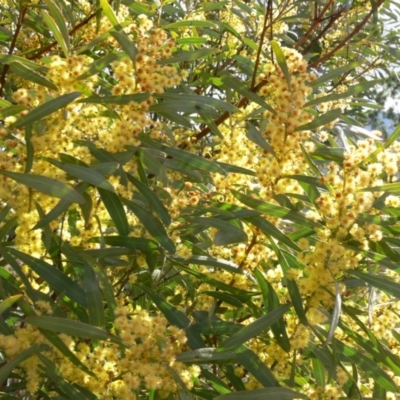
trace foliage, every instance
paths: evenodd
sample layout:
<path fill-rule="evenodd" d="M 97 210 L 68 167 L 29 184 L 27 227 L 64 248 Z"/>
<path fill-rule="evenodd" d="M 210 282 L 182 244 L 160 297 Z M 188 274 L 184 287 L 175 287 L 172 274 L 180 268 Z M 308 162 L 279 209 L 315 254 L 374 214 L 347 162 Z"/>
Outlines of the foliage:
<path fill-rule="evenodd" d="M 382 28 L 390 20 L 395 24 L 399 9 L 393 1 L 258 1 L 254 0 L 137 2 L 131 1 L 0 0 L 0 180 L 0 298 L 1 398 L 8 399 L 207 399 L 394 399 L 400 383 L 399 286 L 400 185 L 397 181 L 400 158 L 399 127 L 385 139 L 380 132 L 364 130 L 365 109 L 378 107 L 366 94 L 380 83 L 378 71 L 387 71 L 399 58 L 395 36 Z"/>

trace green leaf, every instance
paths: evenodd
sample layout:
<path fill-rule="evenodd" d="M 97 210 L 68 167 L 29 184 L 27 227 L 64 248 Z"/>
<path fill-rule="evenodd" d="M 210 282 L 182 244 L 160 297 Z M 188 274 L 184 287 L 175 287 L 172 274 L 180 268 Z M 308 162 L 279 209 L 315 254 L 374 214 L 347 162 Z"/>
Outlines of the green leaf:
<path fill-rule="evenodd" d="M 270 153 L 275 156 L 275 155 L 274 151 L 270 145 L 260 132 L 254 125 L 250 123 L 246 123 L 246 128 L 247 132 L 246 137 L 262 148 Z"/>
<path fill-rule="evenodd" d="M 295 129 L 295 131 L 313 130 L 322 126 L 326 125 L 335 120 L 339 118 L 342 113 L 341 109 L 333 109 L 323 114 L 316 118 L 311 122 L 300 126 Z"/>
<path fill-rule="evenodd" d="M 20 293 L 19 295 L 15 295 L 7 298 L 8 299 L 2 299 L 2 301 L 0 304 L 0 315 L 8 309 L 23 296 Z"/>
<path fill-rule="evenodd" d="M 85 200 L 82 195 L 70 186 L 64 183 L 48 177 L 39 175 L 11 172 L 1 170 L 0 173 L 24 185 L 46 194 L 53 197 L 60 198 L 70 201 L 72 203 L 76 203 L 81 204 L 85 202 Z"/>
<path fill-rule="evenodd" d="M 60 28 L 56 22 L 50 14 L 45 10 L 41 10 L 41 14 L 43 19 L 61 48 L 62 49 L 65 56 L 67 59 L 69 56 L 69 42 L 68 33 L 66 33 L 67 38 L 68 42 L 65 41 L 63 34 L 60 30 Z M 61 20 L 63 23 L 64 19 L 61 15 Z M 49 11 L 53 12 L 53 10 Z M 65 29 L 65 25 L 64 23 L 64 27 Z"/>
<path fill-rule="evenodd" d="M 218 112 L 208 105 L 204 104 L 200 105 L 195 101 L 188 101 L 182 102 L 179 100 L 169 100 L 161 102 L 151 105 L 149 108 L 150 111 L 158 113 L 180 112 L 190 114 L 196 114 L 201 112 L 202 110 L 208 114 L 213 117 L 217 117 L 219 115 Z"/>
<path fill-rule="evenodd" d="M 210 21 L 194 20 L 184 20 L 186 21 L 181 21 L 163 25 L 162 29 L 172 29 L 182 27 L 199 27 L 214 28 L 216 27 L 216 23 Z"/>
<path fill-rule="evenodd" d="M 189 364 L 212 364 L 233 363 L 236 359 L 236 353 L 232 352 L 217 353 L 215 348 L 211 348 L 199 348 L 195 350 L 181 353 L 176 356 L 176 361 Z"/>
<path fill-rule="evenodd" d="M 22 351 L 3 366 L 0 370 L 0 385 L 3 385 L 4 381 L 10 378 L 10 375 L 14 369 L 18 367 L 19 364 L 34 355 L 38 355 L 40 352 L 45 350 L 47 346 L 34 344 Z"/>
<path fill-rule="evenodd" d="M 211 48 L 205 48 L 207 49 L 196 50 L 192 51 L 184 52 L 176 56 L 170 58 L 158 60 L 157 63 L 161 65 L 191 61 L 196 61 L 207 56 L 211 56 L 212 55 L 220 52 L 220 50 L 219 49 Z"/>
<path fill-rule="evenodd" d="M 400 192 L 400 183 L 395 182 L 397 183 L 390 183 L 375 187 L 368 187 L 360 189 L 357 190 L 360 192 L 379 192 L 396 193 Z"/>
<path fill-rule="evenodd" d="M 41 217 L 40 221 L 31 229 L 33 230 L 38 229 L 47 225 L 54 220 L 68 209 L 73 202 L 69 200 L 61 199 L 52 210 L 49 211 L 45 216 Z M 91 199 L 89 195 L 85 191 L 88 185 L 81 182 L 74 189 L 81 193 L 85 200 L 85 202 L 82 206 L 86 204 L 90 204 Z"/>
<path fill-rule="evenodd" d="M 57 368 L 54 364 L 41 354 L 38 354 L 38 357 L 43 365 L 42 367 L 44 370 L 46 376 L 48 377 L 56 384 L 57 388 L 67 395 L 69 399 L 73 400 L 76 399 L 85 399 L 80 391 L 75 387 L 61 377 L 56 373 Z"/>
<path fill-rule="evenodd" d="M 56 91 L 58 90 L 57 86 L 49 80 L 23 64 L 18 62 L 13 62 L 10 66 L 11 71 L 22 78 L 53 90 Z"/>
<path fill-rule="evenodd" d="M 209 172 L 219 173 L 225 175 L 226 173 L 219 165 L 212 161 L 206 159 L 202 157 L 195 154 L 190 153 L 183 150 L 167 147 L 159 143 L 142 138 L 142 144 L 146 145 L 146 146 L 158 149 L 177 160 L 178 160 L 195 168 L 196 169 L 203 170 Z"/>
<path fill-rule="evenodd" d="M 196 45 L 206 44 L 207 40 L 206 38 L 196 37 L 189 37 L 187 38 L 179 38 L 175 41 L 179 45 L 193 45 L 196 47 L 197 47 Z"/>
<path fill-rule="evenodd" d="M 384 276 L 370 273 L 365 273 L 358 271 L 349 271 L 350 274 L 356 277 L 372 286 L 377 288 L 400 299 L 400 284 Z"/>
<path fill-rule="evenodd" d="M 320 224 L 311 220 L 307 218 L 302 214 L 280 206 L 276 204 L 265 202 L 259 199 L 244 194 L 238 191 L 231 189 L 231 193 L 240 201 L 244 204 L 251 208 L 261 212 L 261 213 L 282 219 L 292 221 L 299 224 L 308 226 L 313 227 L 317 227 L 321 226 Z"/>
<path fill-rule="evenodd" d="M 322 75 L 318 78 L 315 81 L 311 82 L 311 86 L 318 86 L 328 81 L 332 80 L 336 78 L 341 78 L 344 73 L 345 75 L 345 73 L 353 70 L 360 65 L 360 62 L 352 62 L 344 66 L 336 68 Z"/>
<path fill-rule="evenodd" d="M 129 236 L 106 236 L 102 237 L 92 237 L 91 242 L 100 243 L 103 239 L 105 244 L 112 246 L 117 246 L 124 247 L 137 250 L 148 251 L 156 250 L 159 248 L 156 242 L 148 239 L 131 237 Z"/>
<path fill-rule="evenodd" d="M 253 338 L 254 338 L 264 331 L 281 318 L 290 307 L 289 305 L 283 305 L 271 312 L 248 325 L 242 328 L 221 344 L 217 351 L 222 352 L 236 348 L 242 344 Z"/>
<path fill-rule="evenodd" d="M 221 303 L 224 302 L 238 308 L 242 308 L 244 303 L 240 300 L 242 299 L 237 299 L 236 297 L 226 293 L 219 291 L 211 291 L 208 290 L 204 291 L 198 292 L 198 294 L 207 295 L 215 298 L 219 300 L 220 300 Z"/>
<path fill-rule="evenodd" d="M 123 344 L 121 339 L 100 328 L 79 321 L 56 317 L 48 316 L 38 316 L 36 317 L 27 317 L 24 321 L 29 324 L 44 329 L 56 332 L 64 333 L 68 335 L 94 340 L 109 340 L 117 344 Z"/>
<path fill-rule="evenodd" d="M 23 111 L 28 110 L 28 108 L 27 106 L 19 105 L 13 105 L 6 108 L 1 109 L 0 112 L 0 118 L 3 119 L 9 116 L 12 116 L 18 114 Z"/>
<path fill-rule="evenodd" d="M 335 303 L 334 308 L 332 314 L 329 331 L 325 342 L 324 345 L 328 344 L 333 338 L 337 327 L 339 322 L 341 312 L 342 302 L 342 301 L 339 284 L 338 283 L 336 279 L 335 282 Z"/>
<path fill-rule="evenodd" d="M 107 190 L 98 187 L 97 189 L 100 195 L 102 201 L 115 225 L 118 231 L 121 236 L 126 236 L 130 233 L 130 229 L 124 207 L 122 204 L 120 197 L 116 194 Z"/>
<path fill-rule="evenodd" d="M 50 100 L 34 109 L 26 115 L 15 122 L 8 128 L 12 129 L 14 128 L 18 129 L 31 124 L 47 116 L 64 107 L 73 101 L 82 94 L 79 92 L 73 92 L 71 93 L 65 94 L 51 100 Z"/>
<path fill-rule="evenodd" d="M 89 67 L 87 71 L 82 74 L 75 79 L 76 81 L 80 81 L 88 78 L 92 76 L 92 75 L 96 75 L 102 72 L 108 67 L 109 67 L 111 63 L 115 61 L 120 60 L 125 57 L 125 53 L 121 52 L 117 53 L 110 53 L 103 57 L 97 59 L 92 62 Z"/>
<path fill-rule="evenodd" d="M 214 238 L 214 243 L 216 246 L 220 246 L 234 243 L 247 242 L 248 238 L 244 230 L 226 221 L 216 218 L 192 217 L 187 217 L 184 221 L 192 224 L 196 224 L 207 227 L 207 228 L 212 227 L 219 229 L 217 233 Z"/>
<path fill-rule="evenodd" d="M 300 321 L 303 325 L 308 326 L 308 323 L 303 305 L 303 299 L 301 295 L 296 282 L 292 279 L 288 279 L 287 276 L 288 271 L 292 268 L 297 269 L 302 269 L 301 265 L 296 258 L 291 254 L 287 252 L 281 251 L 273 239 L 270 239 L 271 246 L 277 256 L 283 272 L 286 279 L 286 285 L 294 308 L 298 316 Z"/>
<path fill-rule="evenodd" d="M 191 322 L 189 318 L 181 311 L 173 305 L 149 288 L 139 283 L 133 285 L 138 287 L 146 293 L 152 300 L 164 315 L 171 324 L 187 331 L 188 344 L 191 349 L 196 350 L 194 349 L 204 348 L 204 343 L 198 331 L 188 330 L 189 326 Z"/>
<path fill-rule="evenodd" d="M 63 50 L 64 54 L 68 57 L 69 48 L 70 46 L 69 33 L 66 24 L 66 20 L 61 11 L 56 3 L 51 0 L 45 0 L 47 6 L 49 10 L 51 16 L 54 20 L 56 24 L 58 34 L 61 34 L 61 36 L 56 36 L 54 30 L 53 32 L 55 37 L 57 41 L 60 45 Z"/>
<path fill-rule="evenodd" d="M 257 176 L 256 172 L 253 171 L 246 168 L 240 167 L 222 162 L 218 161 L 215 161 L 216 164 L 220 166 L 223 170 L 229 173 L 235 173 L 247 175 L 252 176 Z"/>
<path fill-rule="evenodd" d="M 136 215 L 145 228 L 155 239 L 161 246 L 171 253 L 175 253 L 176 250 L 174 242 L 170 239 L 164 227 L 158 219 L 152 215 L 152 213 L 139 205 L 131 201 L 123 199 L 124 204 Z"/>
<path fill-rule="evenodd" d="M 306 103 L 303 107 L 309 107 L 324 103 L 326 102 L 335 101 L 349 97 L 361 93 L 371 87 L 375 86 L 380 83 L 380 79 L 376 80 L 365 81 L 349 87 L 347 91 L 343 93 L 334 93 L 323 97 L 319 97 L 312 100 Z"/>
<path fill-rule="evenodd" d="M 259 389 L 242 391 L 230 393 L 218 396 L 213 399 L 218 400 L 284 400 L 305 399 L 309 399 L 309 397 L 305 395 L 291 390 L 286 388 L 278 387 L 269 387 L 267 388 Z"/>
<path fill-rule="evenodd" d="M 138 54 L 138 50 L 134 42 L 131 41 L 128 37 L 126 33 L 122 31 L 118 32 L 114 31 L 111 31 L 111 35 L 116 39 L 121 46 L 122 48 L 128 55 L 134 65 L 136 64 L 136 55 Z"/>
<path fill-rule="evenodd" d="M 173 101 L 184 102 L 182 103 L 188 102 L 197 104 L 200 106 L 207 106 L 212 107 L 216 109 L 224 110 L 233 113 L 240 111 L 238 108 L 227 102 L 214 98 L 207 96 L 202 96 L 194 94 L 176 93 L 171 93 L 167 92 L 162 94 L 154 95 L 155 98 L 159 98 L 164 100 L 167 102 Z M 182 111 L 179 107 L 178 110 Z"/>
<path fill-rule="evenodd" d="M 315 380 L 317 384 L 317 385 L 323 388 L 325 387 L 325 369 L 323 364 L 320 360 L 316 358 L 312 358 L 312 368 Z"/>
<path fill-rule="evenodd" d="M 301 251 L 300 250 L 297 245 L 286 235 L 274 225 L 270 222 L 262 217 L 247 217 L 243 220 L 253 225 L 260 229 L 263 233 L 269 237 L 272 237 L 276 239 L 280 242 L 297 251 Z"/>
<path fill-rule="evenodd" d="M 34 150 L 31 139 L 32 135 L 32 126 L 29 125 L 25 127 L 25 135 L 26 153 L 26 157 L 25 168 L 24 173 L 29 173 L 32 167 L 33 163 L 34 154 Z"/>
<path fill-rule="evenodd" d="M 101 327 L 106 325 L 105 317 L 99 281 L 94 271 L 92 266 L 88 263 L 84 262 L 82 267 L 83 269 L 83 284 L 85 292 L 86 292 L 89 318 L 89 321 L 91 325 L 97 326 Z"/>
<path fill-rule="evenodd" d="M 239 79 L 225 71 L 221 71 L 220 77 L 225 85 L 232 89 L 236 91 L 243 96 L 256 103 L 260 105 L 273 114 L 277 114 L 275 110 L 269 105 L 260 97 L 256 94 L 247 88 Z"/>
<path fill-rule="evenodd" d="M 33 257 L 10 247 L 4 248 L 0 248 L 0 253 L 8 252 L 13 255 L 26 264 L 45 281 L 49 284 L 49 286 L 58 292 L 67 296 L 72 300 L 83 306 L 87 306 L 86 296 L 84 291 L 79 284 L 74 281 L 61 271 L 54 266 L 42 260 Z"/>
<path fill-rule="evenodd" d="M 142 194 L 148 202 L 150 208 L 154 210 L 160 218 L 163 223 L 168 227 L 171 223 L 171 218 L 168 211 L 162 202 L 159 198 L 148 186 L 132 176 L 131 174 L 127 174 L 128 179 Z"/>
<path fill-rule="evenodd" d="M 104 96 L 92 96 L 84 98 L 77 100 L 77 103 L 104 104 L 112 104 L 125 105 L 134 102 L 140 103 L 147 100 L 150 95 L 147 91 L 142 93 L 138 93 L 126 95 Z"/>
<path fill-rule="evenodd" d="M 58 335 L 54 332 L 44 329 L 38 328 L 43 336 L 59 351 L 72 363 L 89 375 L 95 377 L 95 374 L 86 367 L 80 360 L 69 348 Z M 32 316 L 37 315 L 33 312 Z"/>
<path fill-rule="evenodd" d="M 335 338 L 335 345 L 337 352 L 338 358 L 344 361 L 350 361 L 354 363 L 367 374 L 367 376 L 371 378 L 375 381 L 382 387 L 390 391 L 395 392 L 397 391 L 397 387 L 393 381 L 390 377 L 375 361 L 363 354 L 355 348 L 345 344 Z"/>
<path fill-rule="evenodd" d="M 179 261 L 186 264 L 203 265 L 218 268 L 234 273 L 244 273 L 238 266 L 238 265 L 230 261 L 224 259 L 216 258 L 210 256 L 198 255 L 194 255 Z"/>
<path fill-rule="evenodd" d="M 98 0 L 100 1 L 100 5 L 104 14 L 107 18 L 109 21 L 114 27 L 119 25 L 118 19 L 117 18 L 112 8 L 108 2 L 107 0 Z"/>
<path fill-rule="evenodd" d="M 244 368 L 254 376 L 264 387 L 275 387 L 280 386 L 278 382 L 272 373 L 254 352 L 244 346 L 240 346 L 236 351 L 236 356 L 238 361 L 242 364 Z"/>
<path fill-rule="evenodd" d="M 196 278 L 200 281 L 208 284 L 220 290 L 225 291 L 241 298 L 248 298 L 253 295 L 251 292 L 247 292 L 243 290 L 239 289 L 225 283 L 219 281 L 209 276 L 209 275 L 198 272 L 195 268 L 187 267 L 173 258 L 168 259 L 179 269 Z"/>
<path fill-rule="evenodd" d="M 102 174 L 98 172 L 92 167 L 87 167 L 74 164 L 67 163 L 61 162 L 57 160 L 45 157 L 44 159 L 55 166 L 73 176 L 81 180 L 90 184 L 109 191 L 114 192 L 114 188 L 106 178 Z"/>
<path fill-rule="evenodd" d="M 388 138 L 384 144 L 384 148 L 386 149 L 388 148 L 399 138 L 400 134 L 400 126 L 399 124 L 396 128 Z"/>
<path fill-rule="evenodd" d="M 266 280 L 260 270 L 255 270 L 254 273 L 255 278 L 256 278 L 262 293 L 263 298 L 264 308 L 267 313 L 272 311 L 280 306 L 279 298 L 278 297 L 270 283 Z M 276 340 L 280 346 L 285 352 L 289 352 L 291 348 L 289 338 L 286 331 L 284 319 L 282 318 L 275 323 L 271 325 L 271 329 L 273 333 Z"/>
<path fill-rule="evenodd" d="M 275 55 L 278 62 L 278 64 L 284 75 L 287 85 L 289 89 L 291 88 L 290 77 L 290 75 L 286 61 L 286 59 L 282 50 L 277 41 L 272 40 L 271 43 L 271 47 Z"/>

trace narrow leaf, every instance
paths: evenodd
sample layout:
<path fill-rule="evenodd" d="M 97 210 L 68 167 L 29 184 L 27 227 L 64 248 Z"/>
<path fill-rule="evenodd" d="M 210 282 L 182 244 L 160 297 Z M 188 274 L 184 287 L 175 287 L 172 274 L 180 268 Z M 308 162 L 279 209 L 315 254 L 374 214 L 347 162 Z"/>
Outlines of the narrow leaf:
<path fill-rule="evenodd" d="M 236 352 L 237 360 L 242 364 L 244 368 L 254 376 L 264 387 L 276 387 L 280 386 L 279 383 L 273 374 L 254 352 L 244 346 L 240 346 L 240 347 Z"/>
<path fill-rule="evenodd" d="M 15 302 L 19 300 L 22 296 L 20 293 L 19 295 L 15 295 L 7 298 L 8 299 L 3 299 L 1 303 L 0 304 L 0 315 L 13 305 Z"/>
<path fill-rule="evenodd" d="M 11 70 L 17 75 L 27 80 L 48 88 L 52 90 L 57 91 L 58 89 L 56 85 L 52 82 L 38 73 L 31 69 L 25 65 L 18 62 L 13 62 L 10 66 Z"/>
<path fill-rule="evenodd" d="M 162 202 L 159 198 L 148 186 L 132 176 L 131 174 L 127 174 L 128 179 L 142 194 L 148 202 L 149 206 L 155 211 L 160 218 L 163 223 L 167 226 L 171 224 L 171 218 L 168 211 Z"/>
<path fill-rule="evenodd" d="M 54 20 L 61 35 L 60 40 L 62 39 L 62 44 L 56 36 L 56 39 L 59 43 L 68 58 L 68 53 L 70 45 L 69 36 L 68 30 L 65 22 L 66 20 L 61 11 L 56 3 L 51 0 L 45 0 L 47 6 L 49 10 L 50 14 Z M 64 47 L 66 50 L 65 52 Z"/>
<path fill-rule="evenodd" d="M 264 331 L 281 318 L 290 307 L 289 305 L 283 305 L 271 312 L 248 325 L 242 328 L 221 344 L 217 351 L 222 352 L 236 348 L 242 344 L 253 338 L 254 338 Z"/>
<path fill-rule="evenodd" d="M 7 252 L 13 255 L 27 265 L 56 291 L 67 296 L 72 300 L 83 306 L 87 306 L 86 296 L 84 290 L 74 281 L 61 271 L 52 265 L 42 260 L 33 257 L 8 246 L 6 250 L 5 248 L 0 248 L 0 253 Z"/>
<path fill-rule="evenodd" d="M 57 160 L 45 157 L 45 160 L 66 172 L 71 175 L 81 180 L 90 184 L 109 191 L 114 192 L 114 188 L 110 183 L 101 173 L 97 172 L 94 168 L 88 167 L 72 164 L 61 162 Z"/>
<path fill-rule="evenodd" d="M 72 203 L 76 203 L 81 204 L 85 202 L 85 201 L 81 194 L 74 189 L 70 186 L 64 183 L 48 177 L 39 175 L 11 172 L 1 170 L 0 173 L 22 184 L 34 189 L 38 191 L 49 195 L 53 197 L 60 198 L 70 201 Z"/>
<path fill-rule="evenodd" d="M 68 43 L 64 41 L 64 37 L 59 27 L 51 15 L 45 10 L 41 10 L 41 14 L 43 19 L 61 48 L 62 49 L 65 56 L 67 59 L 69 56 L 69 45 L 68 32 L 67 35 Z"/>
<path fill-rule="evenodd" d="M 256 103 L 260 105 L 273 114 L 276 114 L 276 111 L 269 105 L 259 96 L 250 90 L 244 85 L 242 81 L 225 71 L 224 71 L 219 75 L 225 85 L 233 89 L 243 96 Z"/>
<path fill-rule="evenodd" d="M 176 360 L 179 362 L 191 364 L 210 364 L 233 363 L 236 358 L 236 353 L 232 352 L 217 353 L 215 348 L 200 348 L 195 350 L 191 351 L 184 352 L 177 355 Z"/>
<path fill-rule="evenodd" d="M 161 65 L 169 64 L 174 63 L 178 63 L 186 61 L 196 61 L 204 57 L 209 56 L 213 54 L 219 53 L 220 51 L 219 49 L 211 48 L 198 50 L 184 52 L 176 56 L 166 59 L 158 60 L 157 63 Z"/>
<path fill-rule="evenodd" d="M 175 253 L 176 250 L 174 242 L 170 239 L 164 227 L 158 219 L 152 215 L 152 213 L 139 205 L 131 201 L 123 199 L 124 204 L 136 215 L 145 228 L 154 238 L 164 248 L 171 253 Z"/>
<path fill-rule="evenodd" d="M 156 250 L 159 248 L 156 242 L 148 239 L 131 237 L 129 236 L 115 236 L 93 237 L 91 240 L 92 242 L 99 243 L 103 240 L 106 245 L 124 247 L 137 250 L 147 251 Z"/>
<path fill-rule="evenodd" d="M 313 130 L 325 125 L 326 125 L 335 120 L 339 118 L 342 113 L 341 109 L 333 109 L 323 114 L 316 118 L 311 122 L 304 125 L 302 125 L 296 128 L 295 131 Z"/>
<path fill-rule="evenodd" d="M 4 385 L 3 384 L 5 380 L 9 379 L 10 375 L 14 369 L 18 367 L 19 364 L 34 355 L 38 355 L 42 351 L 44 351 L 46 347 L 42 344 L 41 346 L 34 344 L 21 352 L 4 365 L 2 367 L 0 370 L 0 385 Z"/>
<path fill-rule="evenodd" d="M 271 47 L 273 51 L 275 54 L 278 64 L 284 75 L 288 87 L 290 90 L 291 85 L 290 80 L 290 75 L 284 54 L 281 48 L 277 42 L 273 40 L 272 42 L 271 40 Z"/>
<path fill-rule="evenodd" d="M 79 92 L 74 92 L 65 94 L 51 100 L 50 100 L 34 109 L 25 116 L 21 118 L 12 124 L 9 128 L 16 128 L 18 129 L 35 122 L 47 116 L 64 107 L 71 102 L 80 96 L 82 94 Z"/>
<path fill-rule="evenodd" d="M 130 229 L 125 211 L 119 196 L 111 191 L 103 189 L 98 187 L 97 189 L 100 195 L 101 199 L 116 227 L 120 235 L 125 236 L 129 234 Z"/>
<path fill-rule="evenodd" d="M 39 316 L 37 317 L 27 317 L 24 321 L 29 324 L 44 329 L 56 332 L 64 333 L 68 335 L 96 340 L 109 340 L 117 344 L 122 344 L 122 340 L 118 337 L 113 335 L 102 329 L 79 321 L 56 317 L 44 316 Z"/>
<path fill-rule="evenodd" d="M 267 388 L 259 389 L 242 391 L 230 393 L 218 396 L 213 399 L 215 400 L 284 400 L 305 399 L 309 399 L 309 397 L 305 395 L 286 388 L 278 387 L 269 387 Z"/>
<path fill-rule="evenodd" d="M 89 263 L 83 262 L 83 283 L 84 289 L 86 293 L 88 307 L 89 321 L 91 325 L 98 326 L 100 327 L 105 326 L 105 317 L 99 281 L 92 267 Z"/>

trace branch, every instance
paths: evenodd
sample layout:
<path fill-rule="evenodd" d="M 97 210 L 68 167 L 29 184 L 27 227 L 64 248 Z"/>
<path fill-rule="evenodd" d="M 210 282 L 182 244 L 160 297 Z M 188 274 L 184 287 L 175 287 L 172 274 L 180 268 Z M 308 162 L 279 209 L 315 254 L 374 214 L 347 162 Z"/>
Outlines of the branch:
<path fill-rule="evenodd" d="M 21 10 L 21 11 L 13 38 L 9 49 L 8 54 L 11 55 L 14 51 L 19 34 L 22 27 L 23 21 L 25 17 L 27 12 L 27 8 L 26 7 Z M 0 97 L 4 96 L 3 95 L 3 91 L 6 79 L 6 77 L 10 67 L 9 64 L 4 65 L 4 66 L 2 74 L 0 78 Z"/>
<path fill-rule="evenodd" d="M 267 10 L 264 19 L 264 24 L 260 39 L 259 47 L 258 48 L 256 60 L 251 84 L 252 89 L 255 85 L 258 67 L 260 62 L 261 51 L 268 26 L 267 23 L 270 14 L 272 18 L 272 1 L 270 0 L 268 2 Z M 272 22 L 271 25 L 272 27 Z"/>
<path fill-rule="evenodd" d="M 384 0 L 379 0 L 378 2 L 364 18 L 361 23 L 356 26 L 351 33 L 344 38 L 336 47 L 317 60 L 310 64 L 309 67 L 315 67 L 324 62 L 330 58 L 339 50 L 345 46 L 353 36 L 355 36 L 368 21 L 373 13 L 377 11 L 380 6 L 384 3 Z"/>

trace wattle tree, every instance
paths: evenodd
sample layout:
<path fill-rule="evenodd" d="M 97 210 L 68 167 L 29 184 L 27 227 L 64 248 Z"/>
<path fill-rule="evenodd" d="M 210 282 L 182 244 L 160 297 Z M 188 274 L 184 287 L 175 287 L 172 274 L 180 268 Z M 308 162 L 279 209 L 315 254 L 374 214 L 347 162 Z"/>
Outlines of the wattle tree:
<path fill-rule="evenodd" d="M 284 0 L 169 1 L 0 0 L 0 399 L 65 399 L 110 400 L 163 399 L 248 400 L 271 399 L 396 399 L 400 390 L 400 276 L 400 186 L 398 180 L 400 160 L 400 126 L 389 134 L 367 129 L 369 118 L 380 107 L 371 96 L 400 61 L 396 31 L 400 6 L 390 1 L 306 1 Z"/>

